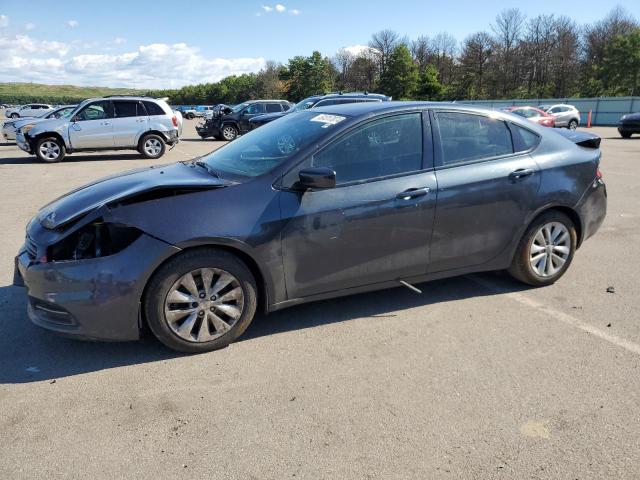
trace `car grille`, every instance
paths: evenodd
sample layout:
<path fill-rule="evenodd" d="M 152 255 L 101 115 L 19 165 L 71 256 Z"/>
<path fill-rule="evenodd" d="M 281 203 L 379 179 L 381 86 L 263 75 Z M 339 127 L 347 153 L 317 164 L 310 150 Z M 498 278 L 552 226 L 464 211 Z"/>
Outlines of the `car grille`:
<path fill-rule="evenodd" d="M 37 246 L 29 236 L 27 236 L 25 240 L 25 248 L 27 253 L 31 260 L 35 260 L 37 256 Z"/>

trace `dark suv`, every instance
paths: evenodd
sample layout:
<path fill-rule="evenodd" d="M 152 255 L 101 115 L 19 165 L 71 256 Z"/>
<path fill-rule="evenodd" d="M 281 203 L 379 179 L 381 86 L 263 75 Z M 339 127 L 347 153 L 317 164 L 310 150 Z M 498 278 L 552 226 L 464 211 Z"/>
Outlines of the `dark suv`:
<path fill-rule="evenodd" d="M 251 130 L 280 118 L 287 113 L 313 108 L 352 103 L 389 101 L 393 98 L 384 95 L 365 92 L 359 92 L 343 93 L 342 92 L 310 96 L 301 101 L 295 105 L 289 110 L 284 112 L 269 113 L 255 116 L 249 121 Z"/>
<path fill-rule="evenodd" d="M 213 137 L 219 139 L 230 141 L 234 139 L 240 134 L 246 133 L 250 130 L 249 121 L 256 116 L 265 114 L 276 113 L 280 114 L 289 110 L 292 104 L 285 100 L 254 100 L 241 103 L 233 107 L 222 105 L 215 109 L 211 118 L 206 120 L 203 124 L 197 126 L 196 129 L 201 138 Z"/>

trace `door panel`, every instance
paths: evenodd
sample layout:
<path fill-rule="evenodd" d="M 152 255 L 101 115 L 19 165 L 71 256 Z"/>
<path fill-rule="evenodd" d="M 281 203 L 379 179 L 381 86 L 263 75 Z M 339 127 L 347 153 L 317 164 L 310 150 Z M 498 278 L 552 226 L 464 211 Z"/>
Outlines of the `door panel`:
<path fill-rule="evenodd" d="M 114 146 L 119 147 L 136 146 L 136 141 L 140 133 L 148 129 L 148 117 L 128 117 L 124 118 L 113 118 L 113 130 Z"/>
<path fill-rule="evenodd" d="M 69 136 L 71 145 L 73 149 L 109 148 L 114 146 L 112 117 L 113 115 L 111 102 L 106 100 L 92 103 L 83 108 L 75 117 L 76 121 L 72 122 L 69 128 Z"/>
<path fill-rule="evenodd" d="M 436 179 L 433 171 L 327 190 L 300 193 L 283 191 L 279 196 L 284 227 L 282 234 L 283 258 L 288 297 L 297 298 L 345 288 L 419 275 L 426 272 L 435 206 Z M 397 195 L 410 189 L 425 189 L 425 194 L 419 196 Z"/>

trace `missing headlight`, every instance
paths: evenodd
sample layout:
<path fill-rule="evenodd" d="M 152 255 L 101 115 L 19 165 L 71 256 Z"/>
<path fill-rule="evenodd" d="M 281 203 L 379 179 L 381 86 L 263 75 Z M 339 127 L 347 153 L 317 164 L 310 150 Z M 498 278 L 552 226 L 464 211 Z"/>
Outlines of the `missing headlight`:
<path fill-rule="evenodd" d="M 56 244 L 50 247 L 47 256 L 49 261 L 64 261 L 97 258 L 115 254 L 123 250 L 134 242 L 143 232 L 133 227 L 119 224 L 107 223 L 96 221 L 78 230 Z"/>

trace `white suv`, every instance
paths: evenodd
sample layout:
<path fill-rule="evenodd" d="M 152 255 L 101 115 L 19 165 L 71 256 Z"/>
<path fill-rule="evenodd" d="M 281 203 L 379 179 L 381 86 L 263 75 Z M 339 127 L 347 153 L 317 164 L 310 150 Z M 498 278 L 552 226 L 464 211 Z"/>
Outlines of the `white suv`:
<path fill-rule="evenodd" d="M 182 117 L 173 112 L 165 101 L 147 97 L 127 96 L 110 96 L 85 100 L 68 116 L 25 125 L 16 130 L 16 142 L 21 149 L 36 156 L 41 160 L 47 162 L 57 162 L 62 160 L 66 154 L 81 151 L 95 151 L 121 149 L 137 149 L 145 158 L 156 159 L 165 154 L 166 144 L 173 145 L 178 142 L 182 126 Z"/>
<path fill-rule="evenodd" d="M 5 112 L 5 117 L 15 119 L 22 117 L 32 117 L 39 116 L 43 114 L 47 111 L 53 110 L 53 106 L 46 104 L 28 104 L 21 106 L 7 109 Z"/>

